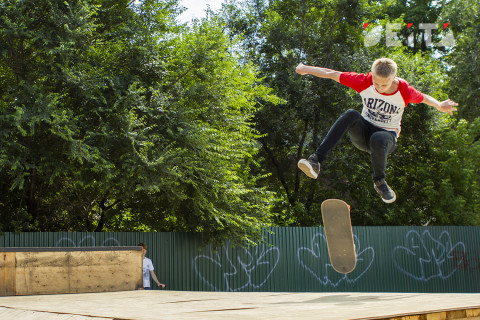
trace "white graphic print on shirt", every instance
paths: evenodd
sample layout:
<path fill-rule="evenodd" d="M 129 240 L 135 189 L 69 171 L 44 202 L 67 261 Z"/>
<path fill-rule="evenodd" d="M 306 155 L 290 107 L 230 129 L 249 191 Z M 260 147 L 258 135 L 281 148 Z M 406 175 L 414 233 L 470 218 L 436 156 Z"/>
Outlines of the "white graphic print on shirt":
<path fill-rule="evenodd" d="M 149 288 L 150 286 L 150 271 L 155 269 L 154 268 L 151 259 L 145 257 L 143 260 L 143 286 Z"/>

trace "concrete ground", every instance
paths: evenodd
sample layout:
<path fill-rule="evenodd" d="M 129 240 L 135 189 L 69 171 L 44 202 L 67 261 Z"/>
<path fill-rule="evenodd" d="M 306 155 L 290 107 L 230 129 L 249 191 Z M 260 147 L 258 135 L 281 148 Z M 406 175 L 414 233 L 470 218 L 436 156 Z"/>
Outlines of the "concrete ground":
<path fill-rule="evenodd" d="M 382 319 L 480 319 L 480 294 L 433 294 L 411 293 L 270 293 L 266 292 L 246 293 L 159 291 L 142 291 L 56 295 L 20 296 L 0 297 L 0 319 L 5 320 L 19 319 L 24 320 L 102 320 L 106 319 L 127 320 L 186 319 L 226 319 L 230 320 L 259 319 Z"/>

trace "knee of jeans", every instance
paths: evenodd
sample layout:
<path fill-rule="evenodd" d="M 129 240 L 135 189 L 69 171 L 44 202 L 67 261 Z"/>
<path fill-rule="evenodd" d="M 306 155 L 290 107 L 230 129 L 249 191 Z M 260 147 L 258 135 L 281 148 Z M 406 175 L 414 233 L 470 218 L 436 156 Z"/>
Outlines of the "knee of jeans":
<path fill-rule="evenodd" d="M 361 118 L 361 113 L 354 109 L 350 109 L 346 110 L 343 114 L 343 116 L 354 117 L 358 117 L 360 116 Z"/>
<path fill-rule="evenodd" d="M 375 135 L 372 135 L 369 142 L 370 148 L 372 150 L 388 150 L 388 140 L 386 140 L 383 136 L 373 134 Z"/>

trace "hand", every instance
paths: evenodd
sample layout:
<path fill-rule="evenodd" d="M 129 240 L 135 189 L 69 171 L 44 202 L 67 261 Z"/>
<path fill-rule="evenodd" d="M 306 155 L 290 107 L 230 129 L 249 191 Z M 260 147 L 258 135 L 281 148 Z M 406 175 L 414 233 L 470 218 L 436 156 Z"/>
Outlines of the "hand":
<path fill-rule="evenodd" d="M 454 108 L 459 104 L 449 99 L 441 102 L 440 103 L 438 109 L 440 111 L 448 113 L 451 115 L 452 115 L 454 111 L 457 111 L 457 108 Z"/>
<path fill-rule="evenodd" d="M 165 288 L 166 286 L 167 285 L 158 282 L 157 285 L 161 288 Z"/>
<path fill-rule="evenodd" d="M 303 63 L 299 63 L 295 70 L 298 74 L 303 75 L 307 74 L 306 69 L 305 71 L 306 67 Z"/>

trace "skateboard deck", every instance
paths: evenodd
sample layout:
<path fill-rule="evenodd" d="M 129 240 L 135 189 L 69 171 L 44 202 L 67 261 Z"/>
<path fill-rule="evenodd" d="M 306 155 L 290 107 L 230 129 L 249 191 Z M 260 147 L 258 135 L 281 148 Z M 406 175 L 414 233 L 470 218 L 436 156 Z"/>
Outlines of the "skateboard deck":
<path fill-rule="evenodd" d="M 322 202 L 321 209 L 323 221 L 329 256 L 332 266 L 337 272 L 345 274 L 354 271 L 356 264 L 356 255 L 350 216 L 350 206 L 342 200 L 336 199 L 329 199 Z"/>

